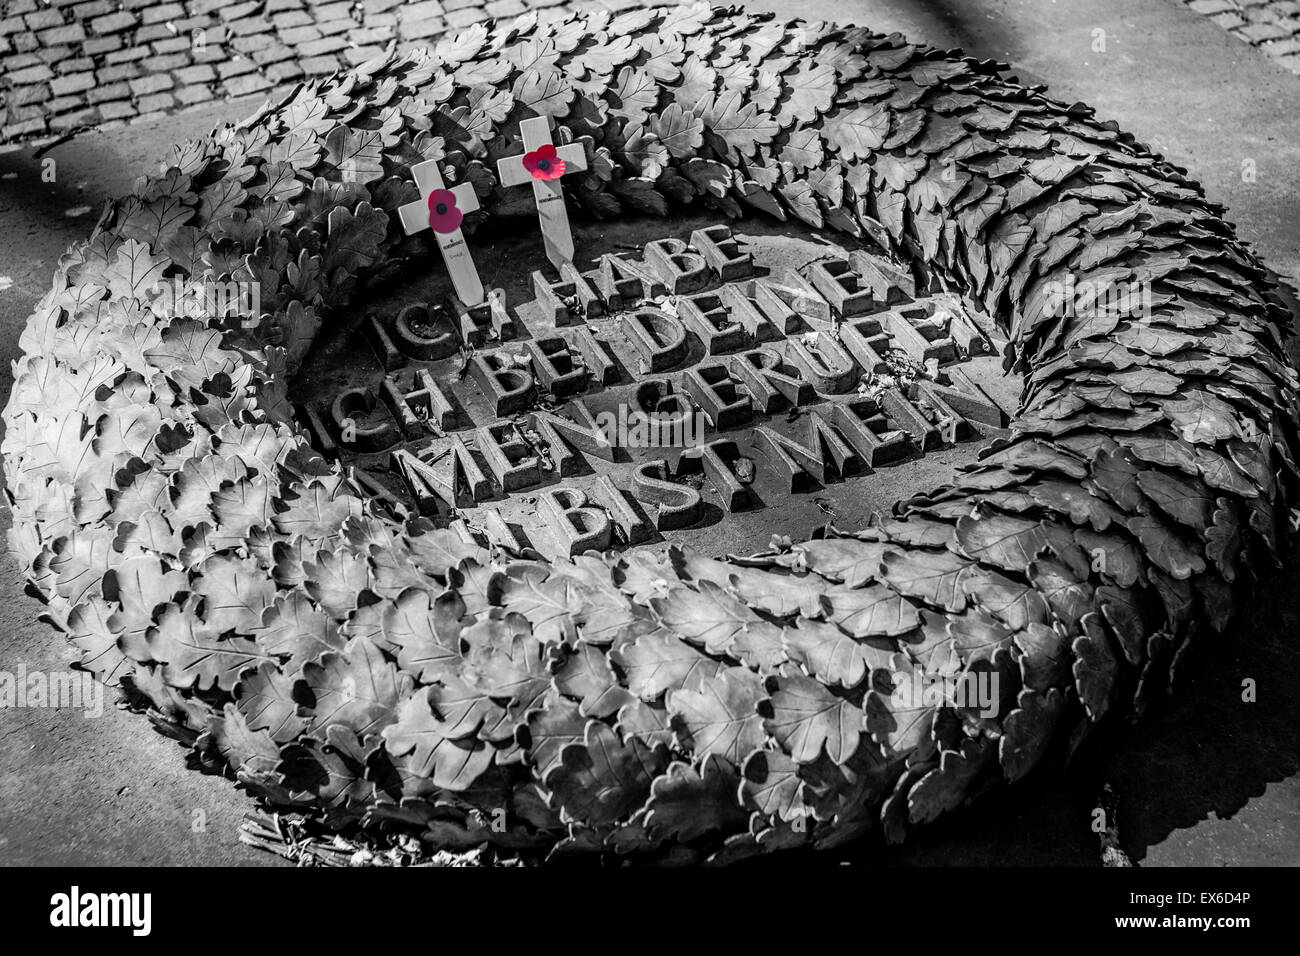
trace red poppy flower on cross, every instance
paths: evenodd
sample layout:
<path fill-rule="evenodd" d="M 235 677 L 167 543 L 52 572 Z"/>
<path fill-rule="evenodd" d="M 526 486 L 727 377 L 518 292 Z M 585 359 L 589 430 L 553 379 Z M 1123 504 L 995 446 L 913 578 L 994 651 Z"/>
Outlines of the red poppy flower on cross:
<path fill-rule="evenodd" d="M 412 235 L 425 229 L 432 229 L 450 275 L 458 298 L 468 307 L 485 302 L 484 289 L 460 228 L 464 214 L 480 208 L 471 182 L 462 183 L 450 189 L 446 187 L 436 160 L 429 160 L 412 166 L 412 175 L 423 198 L 399 207 L 399 217 L 406 235 Z"/>
<path fill-rule="evenodd" d="M 573 261 L 574 247 L 560 179 L 569 173 L 583 171 L 587 168 L 585 149 L 578 143 L 557 147 L 552 142 L 549 117 L 542 116 L 521 121 L 520 130 L 525 152 L 521 155 L 506 157 L 498 161 L 498 173 L 502 186 L 509 187 L 531 182 L 543 235 L 547 257 L 558 268 Z"/>
<path fill-rule="evenodd" d="M 437 234 L 449 234 L 459 229 L 463 220 L 463 214 L 458 207 L 455 193 L 446 189 L 435 189 L 429 196 L 427 202 L 429 213 L 429 227 Z"/>
<path fill-rule="evenodd" d="M 522 159 L 523 165 L 534 179 L 547 180 L 555 180 L 565 175 L 566 167 L 565 161 L 559 157 L 556 147 L 548 141 L 535 150 L 525 153 Z"/>

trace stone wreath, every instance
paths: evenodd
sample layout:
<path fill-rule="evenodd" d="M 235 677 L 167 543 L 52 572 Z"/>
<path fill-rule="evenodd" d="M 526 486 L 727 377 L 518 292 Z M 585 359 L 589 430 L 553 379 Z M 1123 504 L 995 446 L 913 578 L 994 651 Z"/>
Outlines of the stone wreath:
<path fill-rule="evenodd" d="M 14 523 L 9 544 L 87 668 L 123 690 L 163 728 L 270 805 L 315 813 L 329 826 L 410 827 L 439 847 L 491 846 L 540 856 L 603 851 L 653 860 L 726 862 L 794 845 L 828 848 L 873 831 L 893 841 L 1000 780 L 1020 780 L 1051 748 L 1141 707 L 1165 686 L 1196 634 L 1223 630 L 1280 553 L 1295 485 L 1296 376 L 1280 345 L 1287 317 L 1257 260 L 1193 181 L 1115 127 L 1003 76 L 1003 67 L 852 28 L 692 6 L 473 26 L 411 57 L 383 59 L 297 91 L 240 125 L 188 143 L 104 213 L 89 240 L 70 248 L 22 337 L 3 450 Z M 546 563 L 488 550 L 426 520 L 394 521 L 310 446 L 286 399 L 286 384 L 322 326 L 409 258 L 428 267 L 430 246 L 402 236 L 393 211 L 418 197 L 408 167 L 438 158 L 448 182 L 472 182 L 483 207 L 466 224 L 512 211 L 493 174 L 497 157 L 518 152 L 518 121 L 551 116 L 559 142 L 583 145 L 589 168 L 570 196 L 597 218 L 705 206 L 735 217 L 749 210 L 873 238 L 927 279 L 938 278 L 995 317 L 1010 339 L 1008 366 L 1025 377 L 1015 428 L 947 486 L 905 502 L 857 533 L 834 532 L 742 561 L 637 552 Z M 188 318 L 145 294 L 156 284 L 198 281 L 258 281 L 265 315 Z M 969 680 L 996 672 L 1003 697 L 994 717 L 947 698 L 902 705 L 890 688 L 902 678 Z M 1149 311 L 1053 308 L 1054 282 L 1149 288 Z"/>

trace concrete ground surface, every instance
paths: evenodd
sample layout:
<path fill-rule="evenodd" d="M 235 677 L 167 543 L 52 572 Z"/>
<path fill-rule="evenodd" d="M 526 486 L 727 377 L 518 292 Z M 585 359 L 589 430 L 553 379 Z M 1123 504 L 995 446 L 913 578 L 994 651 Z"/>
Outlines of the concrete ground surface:
<path fill-rule="evenodd" d="M 1153 709 L 1141 723 L 1085 745 L 1067 768 L 1050 767 L 1011 789 L 937 823 L 902 850 L 859 849 L 842 856 L 870 865 L 1101 865 L 1097 837 L 1088 827 L 1104 783 L 1119 796 L 1119 833 L 1125 850 L 1140 865 L 1297 865 L 1300 859 L 1300 685 L 1300 566 L 1300 561 L 1270 580 L 1249 620 L 1192 654 L 1175 697 Z M 1277 274 L 1292 285 L 1300 274 L 1300 224 L 1292 200 L 1300 189 L 1300 79 L 1187 7 L 1164 0 L 1094 0 L 1086 5 L 1050 0 L 852 0 L 840 2 L 749 3 L 750 7 L 812 18 L 837 18 L 1011 62 L 1023 81 L 1048 83 L 1054 96 L 1089 103 L 1191 170 Z M 109 708 L 98 720 L 61 710 L 0 710 L 0 862 L 11 864 L 269 864 L 277 859 L 237 843 L 238 824 L 253 803 L 225 780 L 187 769 L 181 749 L 152 730 L 144 718 Z M 49 152 L 59 166 L 56 184 L 44 184 L 32 150 L 0 154 L 0 393 L 8 390 L 19 331 L 68 243 L 86 235 L 103 200 L 126 191 L 144 166 L 163 156 L 171 143 L 252 111 L 255 100 L 220 104 L 107 133 L 85 133 Z M 64 669 L 70 659 L 60 638 L 36 620 L 42 606 L 26 594 L 13 561 L 0 559 L 0 670 Z M 1242 681 L 1257 682 L 1257 703 L 1242 702 Z M 1094 51 L 1097 30 L 1105 31 L 1105 51 Z"/>

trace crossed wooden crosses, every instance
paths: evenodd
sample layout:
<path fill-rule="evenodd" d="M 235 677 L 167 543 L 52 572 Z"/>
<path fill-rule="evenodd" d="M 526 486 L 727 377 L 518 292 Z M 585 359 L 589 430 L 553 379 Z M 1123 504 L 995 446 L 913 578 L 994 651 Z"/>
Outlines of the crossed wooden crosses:
<path fill-rule="evenodd" d="M 574 245 L 566 210 L 561 180 L 567 173 L 584 171 L 587 166 L 585 151 L 579 143 L 558 147 L 553 144 L 549 118 L 541 116 L 520 122 L 524 150 L 522 154 L 503 158 L 498 163 L 498 175 L 503 187 L 517 186 L 531 181 L 548 259 L 557 269 L 573 261 Z M 447 189 L 436 161 L 430 160 L 414 165 L 412 174 L 422 199 L 402 206 L 398 211 L 405 234 L 412 235 L 427 228 L 432 229 L 459 298 L 465 305 L 474 306 L 485 302 L 484 290 L 460 227 L 464 215 L 480 208 L 473 187 L 469 182 Z"/>

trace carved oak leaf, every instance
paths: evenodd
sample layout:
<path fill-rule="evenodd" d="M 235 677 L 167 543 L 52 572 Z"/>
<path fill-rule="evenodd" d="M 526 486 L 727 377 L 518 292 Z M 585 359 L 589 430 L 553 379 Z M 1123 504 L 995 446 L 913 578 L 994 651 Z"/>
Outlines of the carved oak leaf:
<path fill-rule="evenodd" d="M 630 35 L 611 35 L 609 39 L 597 43 L 576 58 L 575 64 L 601 77 L 610 77 L 618 67 L 637 57 L 642 51 Z"/>
<path fill-rule="evenodd" d="M 764 727 L 797 764 L 813 763 L 824 751 L 836 764 L 842 764 L 852 757 L 858 746 L 864 719 L 863 711 L 849 701 L 834 695 L 818 681 L 798 675 L 767 678 L 772 717 L 764 720 Z"/>
<path fill-rule="evenodd" d="M 453 34 L 447 34 L 440 38 L 434 47 L 434 54 L 439 63 L 447 68 L 452 68 L 473 58 L 484 48 L 488 39 L 488 29 L 481 23 L 475 23 Z"/>
<path fill-rule="evenodd" d="M 296 799 L 311 797 L 327 806 L 342 807 L 352 802 L 365 803 L 373 798 L 374 786 L 366 777 L 366 766 L 369 747 L 363 744 L 361 738 L 349 728 L 335 724 L 328 727 L 322 736 L 305 736 L 281 750 L 281 760 L 275 769 L 283 776 L 284 784 Z"/>
<path fill-rule="evenodd" d="M 327 650 L 342 650 L 346 642 L 333 621 L 310 601 L 304 592 L 296 590 L 286 594 L 280 594 L 272 605 L 263 611 L 261 628 L 256 629 L 257 642 L 272 654 L 288 656 L 287 673 L 296 674 L 307 660 L 316 659 Z"/>
<path fill-rule="evenodd" d="M 767 817 L 788 821 L 803 812 L 802 781 L 799 775 L 799 765 L 782 751 L 759 750 L 751 754 L 742 767 L 741 797 L 747 806 L 754 808 Z"/>
<path fill-rule="evenodd" d="M 684 42 L 680 35 L 653 33 L 641 39 L 641 45 L 646 55 L 643 67 L 648 73 L 661 83 L 675 82 L 681 75 L 680 65 L 686 57 Z"/>
<path fill-rule="evenodd" d="M 428 591 L 420 588 L 409 588 L 401 593 L 393 604 L 385 610 L 383 621 L 383 634 L 386 641 L 397 649 L 400 666 L 422 682 L 433 682 L 446 674 L 458 672 L 462 658 L 460 638 L 463 629 L 464 603 L 456 592 L 448 590 L 432 601 Z"/>
<path fill-rule="evenodd" d="M 565 83 L 561 75 L 553 72 L 540 72 L 536 69 L 530 69 L 517 78 L 512 89 L 515 104 L 528 110 L 534 115 L 550 116 L 558 119 L 567 115 L 574 96 L 573 88 Z"/>
<path fill-rule="evenodd" d="M 720 757 L 736 768 L 741 766 L 750 753 L 762 746 L 766 738 L 763 720 L 756 707 L 766 696 L 760 679 L 745 667 L 731 667 L 701 681 L 697 689 L 675 688 L 667 693 L 666 705 L 682 748 L 692 750 L 697 760 L 712 756 Z"/>
<path fill-rule="evenodd" d="M 673 88 L 672 93 L 677 105 L 686 110 L 699 113 L 695 106 L 707 97 L 711 98 L 718 85 L 718 74 L 698 56 L 693 54 L 686 58 L 682 65 L 682 72 L 679 85 Z"/>
<path fill-rule="evenodd" d="M 1129 531 L 1135 535 L 1144 548 L 1150 560 L 1158 567 L 1180 580 L 1184 580 L 1205 570 L 1205 563 L 1196 547 L 1184 539 L 1156 514 L 1138 514 L 1126 520 L 1125 525 Z"/>
<path fill-rule="evenodd" d="M 910 552 L 890 551 L 881 560 L 881 579 L 900 593 L 951 613 L 958 613 L 965 610 L 976 583 L 982 575 L 977 565 L 968 559 L 948 552 Z"/>
<path fill-rule="evenodd" d="M 844 160 L 850 160 L 868 157 L 883 145 L 889 128 L 890 113 L 882 107 L 860 106 L 854 109 L 835 116 L 828 120 L 823 134 L 827 142 L 836 149 Z"/>
<path fill-rule="evenodd" d="M 383 173 L 382 158 L 382 138 L 380 132 L 369 130 L 354 131 L 342 126 L 336 126 L 324 140 L 327 162 L 337 168 L 345 181 L 365 184 L 381 177 Z"/>
<path fill-rule="evenodd" d="M 167 683 L 179 688 L 194 687 L 201 690 L 217 688 L 228 691 L 234 687 L 242 670 L 269 658 L 253 641 L 234 637 L 222 639 L 217 629 L 200 621 L 192 603 L 185 606 L 168 605 L 159 616 L 156 624 L 147 630 L 146 639 L 151 658 L 163 664 Z"/>
<path fill-rule="evenodd" d="M 383 256 L 381 246 L 389 224 L 387 214 L 363 201 L 352 211 L 339 207 L 334 208 L 328 215 L 328 236 L 325 248 L 323 267 L 328 273 L 343 267 L 350 274 L 363 267 L 373 265 Z"/>
<path fill-rule="evenodd" d="M 162 283 L 164 273 L 170 262 L 165 256 L 158 257 L 151 254 L 148 246 L 134 239 L 127 239 L 118 249 L 115 259 L 104 272 L 104 278 L 111 296 L 118 297 L 147 299 L 151 290 Z"/>
<path fill-rule="evenodd" d="M 883 642 L 879 644 L 856 640 L 834 625 L 819 622 L 803 621 L 797 626 L 783 629 L 782 642 L 790 659 L 802 665 L 810 675 L 827 684 L 837 685 L 847 690 L 857 687 L 874 670 L 888 668 L 894 649 Z"/>
<path fill-rule="evenodd" d="M 639 123 L 628 127 L 624 131 L 624 144 L 620 152 L 628 164 L 632 172 L 639 176 L 652 180 L 658 177 L 668 163 L 669 155 L 668 151 L 655 134 L 646 130 Z"/>
<path fill-rule="evenodd" d="M 195 586 L 195 593 L 204 599 L 203 620 L 219 634 L 234 631 L 244 634 L 254 633 L 261 624 L 263 613 L 276 595 L 274 584 L 267 578 L 252 573 L 245 563 L 232 556 L 217 555 L 204 562 L 201 577 Z"/>
<path fill-rule="evenodd" d="M 792 553 L 808 570 L 835 581 L 843 582 L 847 587 L 858 587 L 876 580 L 881 575 L 881 561 L 887 549 L 882 543 L 848 538 L 826 538 L 797 544 Z"/>
<path fill-rule="evenodd" d="M 309 720 L 308 731 L 314 734 L 333 724 L 343 725 L 362 735 L 376 733 L 394 720 L 397 705 L 412 692 L 411 677 L 400 673 L 383 655 L 377 646 L 363 638 L 353 638 L 341 653 L 327 652 L 319 660 L 305 663 L 302 673 L 303 688 L 310 693 L 311 705 L 304 705 L 300 696 L 300 715 Z"/>
<path fill-rule="evenodd" d="M 650 131 L 654 133 L 674 158 L 682 159 L 693 156 L 702 143 L 703 123 L 695 113 L 682 107 L 679 103 L 672 103 L 660 112 L 649 117 L 648 123 Z"/>
<path fill-rule="evenodd" d="M 1075 639 L 1071 649 L 1075 658 L 1072 669 L 1078 694 L 1090 719 L 1096 723 L 1107 712 L 1117 695 L 1118 662 L 1111 646 L 1111 640 L 1101 614 L 1094 612 L 1084 616 L 1081 623 L 1084 634 Z"/>
<path fill-rule="evenodd" d="M 300 534 L 311 539 L 322 539 L 337 532 L 347 518 L 360 514 L 360 501 L 353 496 L 335 496 L 318 481 L 300 489 L 300 496 L 287 502 L 288 509 L 275 516 L 274 521 L 278 530 L 289 535 Z"/>
<path fill-rule="evenodd" d="M 806 180 L 801 179 L 793 182 L 785 183 L 778 187 L 778 192 L 788 209 L 799 219 L 816 228 L 820 228 L 823 224 L 822 212 L 813 193 L 812 185 Z"/>
<path fill-rule="evenodd" d="M 554 42 L 548 38 L 540 37 L 522 41 L 509 47 L 504 54 L 518 72 L 522 73 L 534 68 L 539 72 L 552 72 L 558 69 L 559 52 Z"/>
<path fill-rule="evenodd" d="M 559 764 L 553 765 L 542 781 L 552 792 L 554 805 L 560 808 L 565 818 L 595 827 L 605 826 L 616 822 L 645 802 L 653 779 L 660 771 L 664 762 L 658 751 L 649 749 L 637 739 L 623 744 L 606 724 L 593 720 L 586 724 L 582 743 L 572 743 L 563 747 Z"/>
<path fill-rule="evenodd" d="M 139 240 L 160 251 L 165 249 L 174 236 L 194 218 L 194 195 L 188 193 L 182 196 L 168 195 L 143 203 L 132 200 L 124 211 L 120 231 L 123 236 Z"/>
<path fill-rule="evenodd" d="M 426 688 L 403 702 L 398 719 L 382 731 L 386 748 L 393 757 L 402 759 L 406 771 L 418 777 L 430 778 L 435 786 L 455 792 L 466 790 L 487 771 L 492 761 L 492 749 L 476 739 L 453 739 L 446 733 L 447 725 L 435 714 L 431 704 L 433 688 Z"/>
<path fill-rule="evenodd" d="M 279 747 L 266 731 L 252 731 L 241 714 L 233 703 L 226 703 L 222 711 L 213 716 L 205 732 L 200 737 L 196 745 L 201 752 L 208 753 L 214 751 L 235 770 L 243 774 L 271 774 L 280 758 Z"/>
<path fill-rule="evenodd" d="M 619 71 L 617 82 L 607 91 L 606 96 L 614 112 L 634 124 L 643 124 L 649 115 L 655 112 L 660 97 L 660 88 L 653 77 L 641 67 L 625 66 Z"/>
<path fill-rule="evenodd" d="M 238 708 L 245 718 L 251 730 L 266 730 L 277 743 L 285 743 L 297 738 L 308 722 L 297 713 L 297 705 L 293 698 L 293 680 L 271 661 L 264 661 L 257 668 L 244 671 L 235 689 Z"/>
<path fill-rule="evenodd" d="M 741 91 L 727 90 L 720 94 L 705 93 L 692 108 L 712 134 L 722 140 L 727 148 L 721 151 L 745 158 L 752 157 L 758 146 L 768 144 L 780 130 L 778 123 L 768 114 L 761 112 L 751 103 L 745 101 Z"/>
<path fill-rule="evenodd" d="M 577 704 L 562 697 L 557 694 L 548 699 L 545 706 L 528 715 L 526 733 L 521 730 L 520 738 L 528 741 L 527 752 L 539 779 L 544 779 L 552 768 L 559 766 L 562 751 L 565 746 L 583 740 L 587 720 L 581 716 Z"/>
<path fill-rule="evenodd" d="M 945 750 L 940 754 L 940 766 L 924 775 L 908 792 L 908 815 L 911 823 L 923 823 L 931 821 L 944 812 L 954 809 L 964 801 L 968 785 L 996 752 L 996 748 L 990 741 L 967 738 L 961 741 L 960 750 Z"/>
<path fill-rule="evenodd" d="M 710 581 L 700 581 L 697 590 L 681 587 L 672 590 L 667 597 L 652 599 L 650 603 L 662 624 L 689 642 L 705 647 L 706 652 L 713 654 L 725 653 L 740 631 L 749 624 L 762 620 L 749 607 Z"/>
<path fill-rule="evenodd" d="M 731 831 L 744 823 L 746 813 L 737 806 L 735 795 L 739 781 L 735 768 L 720 757 L 710 755 L 702 763 L 698 772 L 689 764 L 676 761 L 652 783 L 644 823 L 648 831 L 657 839 L 670 839 L 682 842 L 693 840 L 713 831 Z"/>
<path fill-rule="evenodd" d="M 548 678 L 544 656 L 545 648 L 532 634 L 528 621 L 519 614 L 511 613 L 503 619 L 492 618 L 480 619 L 459 633 L 465 651 L 464 658 L 459 668 L 459 675 L 494 698 L 513 698 L 521 694 L 527 695 L 531 683 Z"/>
<path fill-rule="evenodd" d="M 1177 399 L 1163 402 L 1161 408 L 1166 418 L 1175 426 L 1186 441 L 1201 444 L 1211 444 L 1217 440 L 1240 437 L 1240 428 L 1234 423 L 1235 416 L 1227 403 L 1204 390 L 1197 390 Z"/>
<path fill-rule="evenodd" d="M 1045 694 L 1029 689 L 1022 690 L 1018 698 L 1018 706 L 1004 721 L 1005 733 L 999 743 L 999 759 L 1008 780 L 1014 781 L 1022 777 L 1037 764 L 1049 745 L 1058 722 L 1065 709 L 1065 698 L 1059 689 L 1054 687 Z"/>
<path fill-rule="evenodd" d="M 733 189 L 744 202 L 782 221 L 786 220 L 786 212 L 769 189 L 758 181 L 752 180 L 739 180 L 733 183 Z"/>
<path fill-rule="evenodd" d="M 576 634 L 576 623 L 581 617 L 583 598 L 581 585 L 571 579 L 559 578 L 550 579 L 543 569 L 521 565 L 513 568 L 497 581 L 495 595 L 497 602 L 524 616 L 532 626 L 534 636 L 544 643 L 568 643 Z"/>
<path fill-rule="evenodd" d="M 720 673 L 728 667 L 725 663 L 717 661 L 696 650 L 667 630 L 642 635 L 633 642 L 622 644 L 613 651 L 610 658 L 626 675 L 628 690 L 647 701 L 655 701 L 667 690 L 698 688 L 703 681 Z"/>
<path fill-rule="evenodd" d="M 816 118 L 830 110 L 838 85 L 835 67 L 829 64 L 806 60 L 781 78 L 787 92 L 777 108 L 775 121 L 779 127 L 786 128 L 796 124 L 807 124 L 813 122 Z"/>
<path fill-rule="evenodd" d="M 98 597 L 75 604 L 68 616 L 68 630 L 69 642 L 80 652 L 79 665 L 92 673 L 108 687 L 116 686 L 122 676 L 130 672 L 131 663 L 118 647 L 118 632 L 108 623 L 112 617 L 111 606 Z"/>
<path fill-rule="evenodd" d="M 583 717 L 607 718 L 633 699 L 629 691 L 620 685 L 611 668 L 604 652 L 600 648 L 584 643 L 556 670 L 554 678 L 555 686 L 562 694 L 581 699 L 580 712 Z"/>

